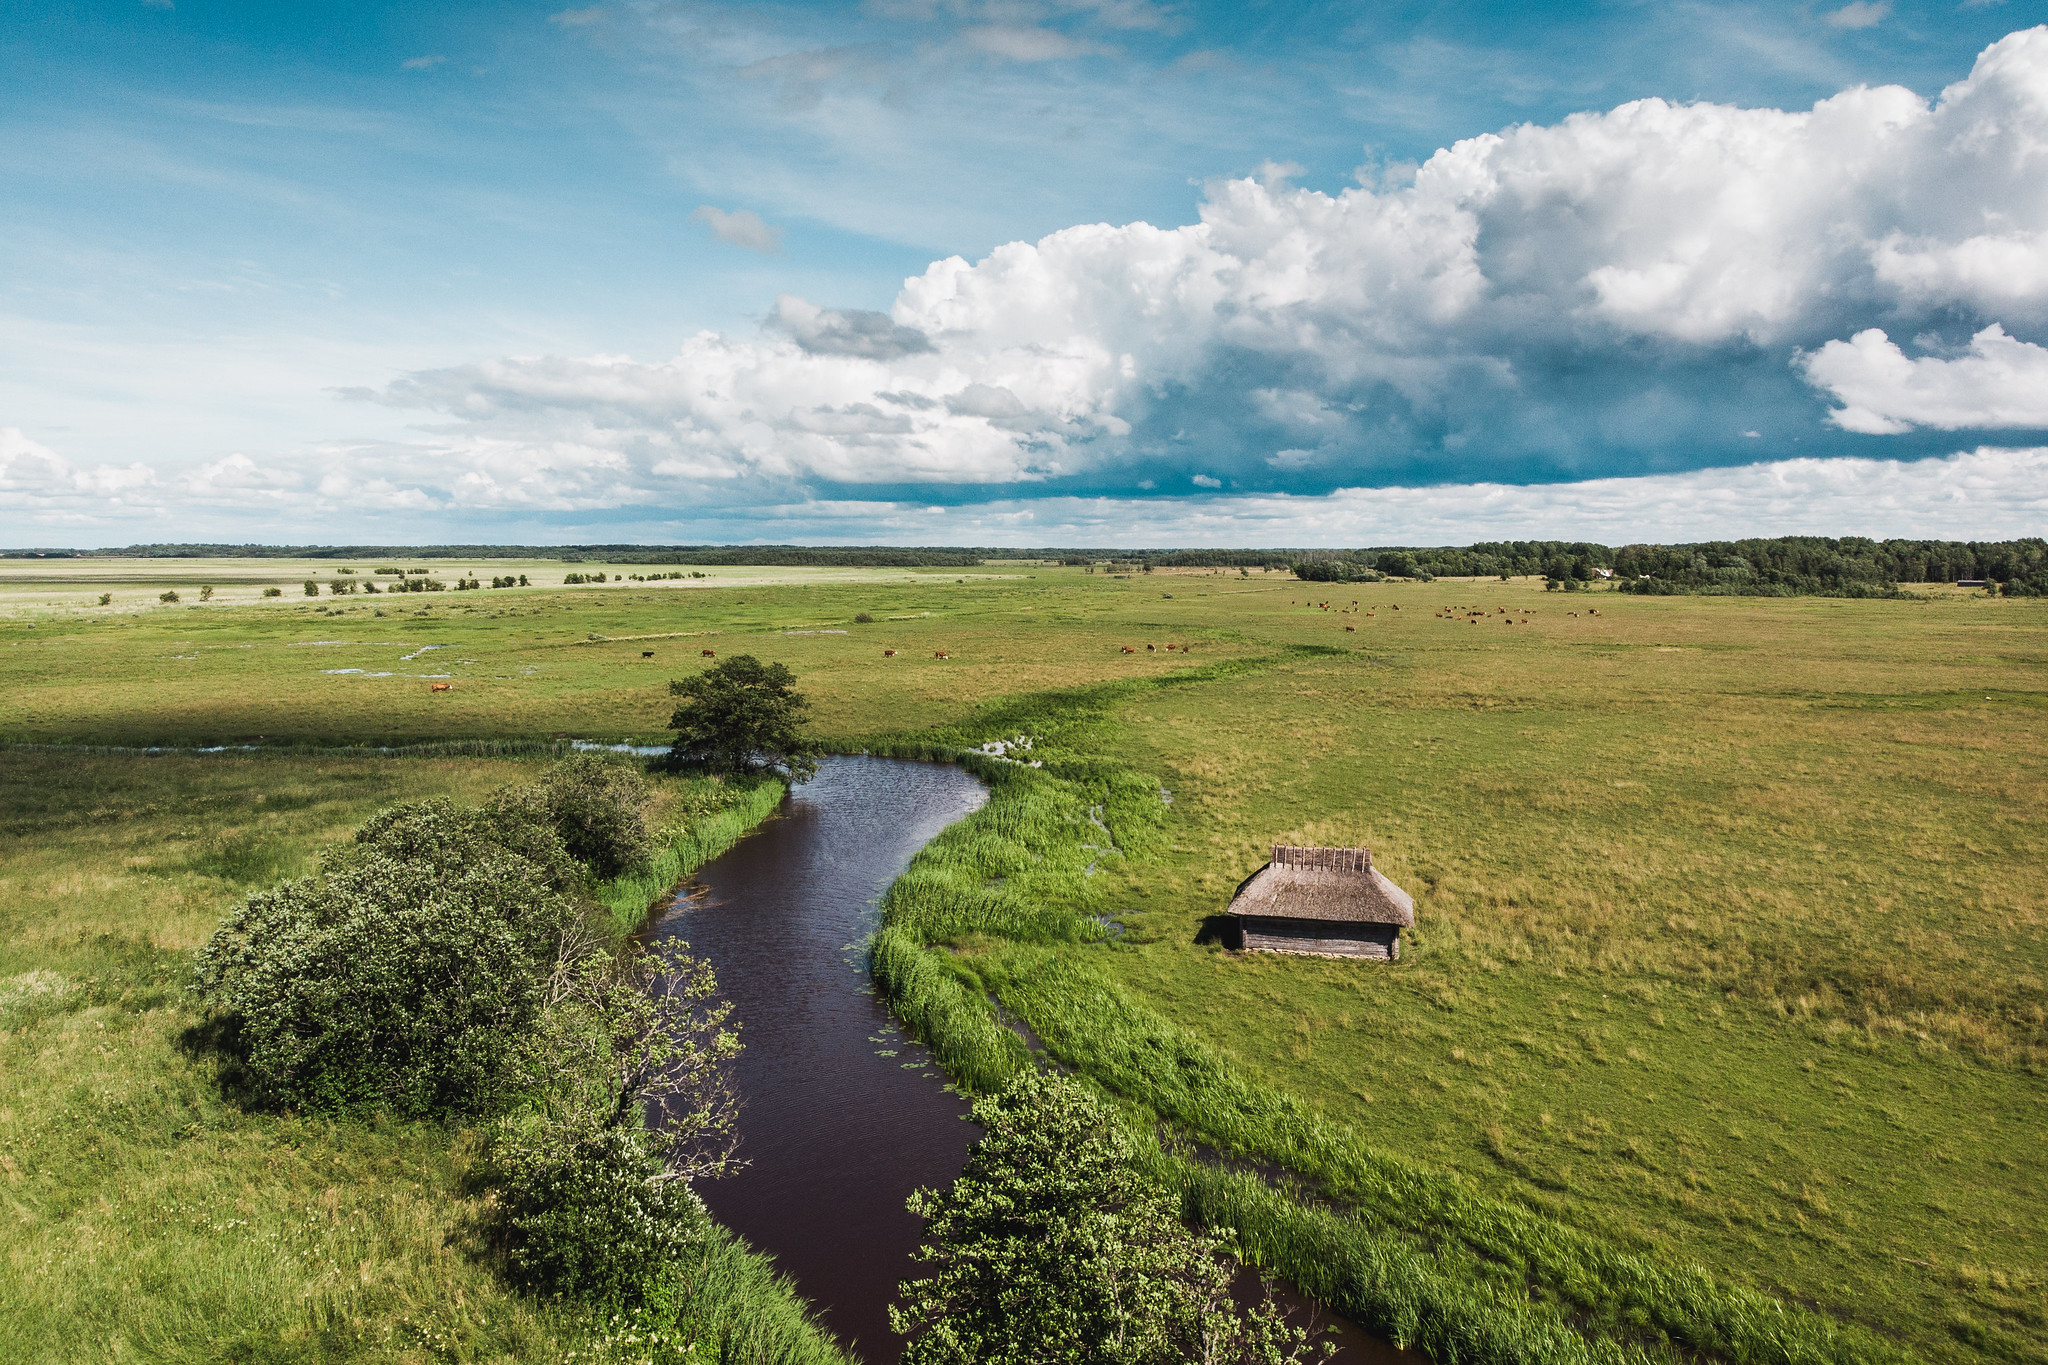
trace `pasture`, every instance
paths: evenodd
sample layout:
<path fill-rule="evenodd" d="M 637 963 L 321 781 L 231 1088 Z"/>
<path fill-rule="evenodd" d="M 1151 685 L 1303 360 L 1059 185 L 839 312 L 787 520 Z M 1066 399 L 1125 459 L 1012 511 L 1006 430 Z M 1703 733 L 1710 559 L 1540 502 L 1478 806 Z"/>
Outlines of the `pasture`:
<path fill-rule="evenodd" d="M 2048 1360 L 2048 904 L 2048 604 L 1939 591 L 1911 601 L 1635 597 L 1490 581 L 1332 585 L 1237 571 L 1113 576 L 1022 564 L 975 571 L 704 570 L 712 579 L 563 588 L 559 563 L 534 588 L 420 595 L 159 603 L 150 587 L 186 562 L 128 562 L 138 602 L 82 608 L 54 584 L 80 561 L 7 562 L 8 575 L 51 574 L 46 598 L 16 580 L 0 630 L 0 737 L 19 745 L 396 744 L 448 740 L 660 737 L 670 679 L 733 652 L 788 663 L 814 698 L 817 729 L 845 748 L 934 732 L 992 741 L 1005 699 L 1065 689 L 1089 714 L 1064 742 L 1151 777 L 1171 797 L 1158 838 L 1102 862 L 1084 897 L 1122 937 L 1060 950 L 1335 1126 L 1544 1216 L 1858 1322 L 1928 1360 Z M 318 839 L 380 801 L 491 783 L 492 763 L 302 755 L 78 759 L 19 749 L 0 754 L 9 791 L 6 1000 L 40 1022 L 12 1026 L 10 1076 L 40 1078 L 7 1099 L 10 1200 L 23 1200 L 20 1153 L 72 1133 L 97 1092 L 154 1095 L 171 1052 L 100 1036 L 106 1007 L 44 986 L 141 970 L 166 993 L 180 955 L 245 884 L 295 868 Z M 1397 967 L 1232 955 L 1196 940 L 1272 842 L 1360 844 L 1417 900 L 1418 924 Z M 110 1164 L 61 1211 L 84 1227 L 146 1178 L 140 1165 Z M 346 1141 L 305 1129 L 280 1171 L 309 1149 L 347 1173 Z M 421 1277 L 407 1304 L 474 1289 Z M 952 946 L 968 964 L 1010 951 L 969 937 Z M 271 791 L 298 794 L 290 815 L 251 815 Z M 364 1172 L 317 1186 L 343 1202 Z M 1179 686 L 1147 685 L 1224 662 Z"/>

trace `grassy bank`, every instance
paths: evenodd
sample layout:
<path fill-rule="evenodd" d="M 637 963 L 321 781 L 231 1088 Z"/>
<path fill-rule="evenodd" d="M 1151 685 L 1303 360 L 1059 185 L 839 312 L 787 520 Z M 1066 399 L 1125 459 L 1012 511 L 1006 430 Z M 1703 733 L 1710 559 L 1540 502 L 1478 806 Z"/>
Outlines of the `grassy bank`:
<path fill-rule="evenodd" d="M 653 906 L 690 874 L 727 850 L 776 811 L 788 790 L 785 782 L 770 778 L 730 785 L 699 780 L 671 796 L 670 809 L 657 817 L 665 820 L 660 849 L 645 865 L 601 884 L 594 893 L 622 932 L 638 931 Z"/>
<path fill-rule="evenodd" d="M 313 745 L 640 735 L 667 713 L 666 684 L 715 649 L 789 664 L 814 698 L 820 727 L 842 746 L 953 750 L 1030 732 L 1042 770 L 986 761 L 999 799 L 937 844 L 895 893 L 914 914 L 878 957 L 968 1078 L 1002 1075 L 1022 1046 L 989 1014 L 988 995 L 1036 1025 L 1037 1000 L 1086 990 L 1132 1030 L 1120 1042 L 1083 1011 L 1059 1046 L 1095 1073 L 1206 1109 L 1216 1130 L 1340 1173 L 1343 1147 L 1310 1144 L 1306 1125 L 1398 1160 L 1450 1190 L 1657 1264 L 1704 1266 L 1716 1283 L 1808 1306 L 1922 1358 L 1961 1364 L 2040 1361 L 2048 1350 L 2048 1155 L 2043 1148 L 2048 818 L 2048 608 L 1942 591 L 1912 602 L 1563 595 L 1496 581 L 1335 587 L 1194 572 L 1121 579 L 1036 568 L 1016 579 L 952 572 L 887 580 L 471 594 L 379 618 L 359 602 L 41 615 L 0 620 L 0 739 L 132 744 L 286 738 Z M 1229 955 L 1196 939 L 1273 842 L 1364 844 L 1419 904 L 1398 968 Z M 1183 1042 L 1236 1084 L 1295 1099 L 1296 1129 L 1229 1112 L 1190 1061 L 1181 1091 L 1144 1068 L 1183 1055 Z M 112 859 L 150 854 L 142 836 Z"/>
<path fill-rule="evenodd" d="M 198 1019 L 186 996 L 192 953 L 235 899 L 310 868 L 320 849 L 341 842 L 374 809 L 436 794 L 471 802 L 534 771 L 520 762 L 273 754 L 134 757 L 0 753 L 0 1198 L 9 1230 L 0 1262 L 0 1355 L 15 1361 L 628 1360 L 647 1354 L 630 1329 L 510 1293 L 483 1264 L 473 1233 L 478 1207 L 465 1186 L 479 1147 L 474 1132 L 432 1124 L 334 1121 L 247 1109 L 222 1095 L 217 1062 L 190 1034 Z M 688 1324 L 703 1358 L 831 1365 L 842 1358 L 763 1259 L 727 1238 L 707 1247 Z M 758 792 L 704 824 L 672 819 L 671 857 L 731 841 L 733 821 L 764 805 Z M 680 783 L 666 792 L 673 818 L 706 804 Z"/>
<path fill-rule="evenodd" d="M 1152 898 L 1164 885 L 1209 908 L 1217 903 L 1206 871 L 1173 888 L 1189 825 L 1158 782 L 1111 758 L 1128 716 L 1176 709 L 1214 721 L 1247 693 L 1343 666 L 1301 653 L 1160 680 L 1003 703 L 958 732 L 962 739 L 1025 733 L 1043 769 L 973 758 L 997 791 L 987 808 L 934 843 L 891 892 L 877 958 L 877 980 L 958 1077 L 992 1087 L 1021 1060 L 1022 1044 L 988 1010 L 988 996 L 1031 1027 L 1053 1055 L 1205 1141 L 1307 1174 L 1349 1216 L 1301 1206 L 1254 1183 L 1181 1162 L 1190 1213 L 1240 1229 L 1248 1257 L 1290 1276 L 1365 1323 L 1445 1359 L 1587 1359 L 1641 1347 L 1741 1361 L 1843 1361 L 1918 1352 L 1963 1359 L 1972 1349 L 2025 1360 L 2041 1321 L 2025 1271 L 1957 1276 L 1998 1319 L 1991 1328 L 1951 1300 L 1933 1321 L 1905 1322 L 1878 1309 L 1867 1289 L 1819 1314 L 1802 1307 L 1779 1276 L 1708 1273 L 1678 1236 L 1657 1237 L 1549 1180 L 1499 1127 L 1487 1134 L 1504 1169 L 1537 1178 L 1499 1191 L 1379 1148 L 1332 1115 L 1324 1092 L 1306 1099 L 1277 1085 L 1272 1059 L 1313 1057 L 1314 981 L 1358 1014 L 1412 997 L 1436 1016 L 1473 1012 L 1471 970 L 1496 994 L 1503 968 L 1458 960 L 1480 955 L 1425 931 L 1404 975 L 1344 964 L 1223 960 L 1194 944 L 1195 916 L 1162 942 Z M 1674 953 L 1660 982 L 1617 980 L 1614 962 L 1580 962 L 1602 988 L 1565 999 L 1574 1057 L 1519 1033 L 1521 1046 L 1569 1070 L 1586 1064 L 1663 1069 L 1636 1044 L 1637 1031 L 1682 1033 L 1681 1001 L 1719 1014 L 1762 1004 L 1787 1029 L 1851 1056 L 1830 1059 L 1831 1099 L 1884 1071 L 1978 1073 L 1976 1123 L 2005 1117 L 2021 1128 L 2039 1040 L 2019 993 L 2006 1006 L 1980 981 L 1991 1008 L 1949 1022 L 1939 1046 L 1912 994 L 1922 970 L 1907 962 L 1862 989 L 1890 1001 L 1891 1014 L 1850 993 L 1854 977 L 1837 969 L 1837 998 L 1787 1012 L 1765 982 Z M 1162 958 L 1188 980 L 1197 1026 L 1179 1023 L 1131 987 L 1158 986 Z M 1796 1194 L 1812 1217 L 1796 1224 L 1839 1256 L 1850 1248 L 1812 1176 Z M 1238 1003 L 1252 982 L 1279 988 L 1277 1028 Z M 2016 1067 L 2020 1091 L 1999 1103 L 1981 1082 L 1984 1067 Z M 1322 1027 L 1371 1046 L 1334 1008 Z M 1774 945 L 1756 945 L 1783 973 L 1803 970 Z M 1540 985 L 1554 1010 L 1561 971 L 1548 969 Z M 1654 1176 L 1660 1161 L 1635 1144 L 1641 1171 Z M 2018 1169 L 1987 1150 L 1978 1169 Z M 1944 999 L 1968 999 L 1966 984 L 1950 977 Z"/>

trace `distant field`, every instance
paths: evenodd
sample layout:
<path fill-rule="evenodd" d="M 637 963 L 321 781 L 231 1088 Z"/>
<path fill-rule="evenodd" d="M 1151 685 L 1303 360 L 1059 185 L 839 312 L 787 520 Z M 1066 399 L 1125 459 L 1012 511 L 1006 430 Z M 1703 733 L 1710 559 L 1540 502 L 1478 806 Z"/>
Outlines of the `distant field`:
<path fill-rule="evenodd" d="M 1131 929 L 1121 946 L 1081 949 L 1148 1003 L 1377 1144 L 1466 1176 L 1477 1187 L 1880 1328 L 1930 1359 L 2048 1361 L 2048 681 L 2048 604 L 1939 589 L 1915 601 L 1632 597 L 1488 580 L 1344 587 L 1234 571 L 1111 576 L 1029 565 L 978 572 L 700 570 L 712 579 L 563 589 L 560 575 L 605 566 L 548 564 L 545 588 L 159 609 L 153 580 L 116 591 L 114 608 L 33 607 L 85 589 L 12 580 L 0 593 L 0 739 L 41 743 L 395 742 L 462 737 L 658 736 L 668 711 L 666 681 L 701 666 L 705 649 L 786 661 L 814 695 L 819 728 L 842 744 L 959 721 L 1000 696 L 1139 678 L 1229 659 L 1265 662 L 1224 680 L 1128 694 L 1097 730 L 1101 754 L 1154 774 L 1174 798 L 1160 852 L 1104 868 L 1099 900 Z M 1398 967 L 1234 957 L 1192 941 L 1272 842 L 1362 843 L 1417 898 L 1419 925 Z M 74 847 L 80 892 L 136 851 Z M 39 781 L 41 755 L 0 754 L 8 782 Z M 290 584 L 306 575 L 269 561 L 221 561 Z M 157 801 L 150 817 L 177 831 L 178 811 Z M 536 569 L 476 562 L 480 576 Z"/>
<path fill-rule="evenodd" d="M 109 615 L 196 607 L 205 588 L 214 590 L 204 606 L 259 604 L 273 608 L 306 603 L 305 583 L 312 580 L 324 598 L 336 579 L 387 587 L 390 576 L 377 576 L 376 568 L 422 569 L 452 589 L 458 578 L 529 577 L 529 589 L 478 589 L 491 597 L 519 595 L 540 588 L 561 588 L 567 574 L 606 573 L 604 585 L 581 585 L 597 591 L 637 587 L 663 590 L 779 584 L 912 582 L 939 576 L 1015 577 L 1030 570 L 1023 564 L 973 570 L 849 568 L 678 566 L 521 559 L 409 559 L 359 562 L 254 558 L 0 559 L 0 614 L 79 612 Z M 699 575 L 650 583 L 610 582 L 611 576 L 678 573 Z M 165 591 L 180 595 L 175 605 L 159 601 Z M 278 588 L 282 598 L 265 599 L 264 590 Z M 424 598 L 410 593 L 399 600 L 416 604 Z M 113 598 L 104 608 L 97 603 L 103 593 Z M 358 591 L 350 601 L 370 601 Z"/>

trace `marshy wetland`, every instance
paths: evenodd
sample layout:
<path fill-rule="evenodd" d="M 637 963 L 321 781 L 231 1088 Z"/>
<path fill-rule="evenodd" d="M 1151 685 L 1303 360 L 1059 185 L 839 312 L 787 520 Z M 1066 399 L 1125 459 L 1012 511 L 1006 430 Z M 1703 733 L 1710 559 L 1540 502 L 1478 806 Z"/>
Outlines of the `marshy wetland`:
<path fill-rule="evenodd" d="M 564 565 L 525 565 L 537 587 L 405 596 L 159 603 L 153 578 L 192 566 L 128 563 L 134 603 L 26 587 L 0 627 L 1 836 L 0 1183 L 13 1224 L 0 1315 L 24 1359 L 542 1358 L 604 1347 L 599 1329 L 502 1289 L 463 1250 L 469 1140 L 461 1131 L 244 1112 L 218 1094 L 203 1058 L 181 1048 L 191 952 L 239 897 L 297 872 L 382 804 L 442 793 L 472 800 L 534 766 L 527 748 L 565 737 L 660 740 L 669 679 L 739 651 L 790 665 L 835 749 L 933 755 L 1026 735 L 1042 769 L 982 758 L 990 803 L 937 838 L 887 898 L 898 1004 L 965 1082 L 1017 1060 L 966 1011 L 993 998 L 1061 1060 L 1188 1138 L 1305 1172 L 1329 1209 L 1364 1211 L 1376 1246 L 1421 1248 L 1447 1279 L 1409 1295 L 1424 1320 L 1460 1288 L 1609 1343 L 1725 1359 L 2048 1359 L 2047 1016 L 2048 606 L 1948 592 L 1906 602 L 1548 594 L 1535 582 L 1326 585 L 1233 570 L 1111 577 L 1055 566 L 560 586 Z M 1394 966 L 1230 955 L 1195 938 L 1273 842 L 1360 845 L 1416 898 L 1418 923 Z M 1332 1232 L 1182 1173 L 1191 1210 L 1228 1208 L 1275 1270 Z M 1774 1358 L 1749 1326 L 1753 1291 L 1787 1303 L 1789 1347 Z M 239 743 L 304 747 L 193 757 L 121 750 Z M 380 756 L 335 748 L 448 744 L 475 751 Z"/>

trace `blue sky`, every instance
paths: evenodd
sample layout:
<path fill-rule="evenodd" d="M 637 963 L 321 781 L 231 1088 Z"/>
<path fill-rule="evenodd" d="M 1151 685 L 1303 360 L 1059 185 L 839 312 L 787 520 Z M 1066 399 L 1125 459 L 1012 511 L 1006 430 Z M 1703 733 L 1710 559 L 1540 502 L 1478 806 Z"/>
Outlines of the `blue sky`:
<path fill-rule="evenodd" d="M 1196 5 L 1132 0 L 882 0 L 864 5 L 238 5 L 136 2 L 1 7 L 0 300 L 0 543 L 117 543 L 126 539 L 870 539 L 1045 543 L 1117 533 L 1158 543 L 1468 539 L 1502 531 L 1500 488 L 1557 535 L 1799 530 L 2041 533 L 2032 459 L 2048 421 L 2031 399 L 2048 339 L 2047 168 L 2008 148 L 1955 171 L 1958 130 L 2047 117 L 2048 45 L 2006 39 L 2048 15 L 2031 4 Z M 1798 470 L 1845 490 L 1836 501 L 1775 495 Z M 1514 126 L 1534 131 L 1496 152 L 1438 150 Z M 1919 97 L 1913 112 L 1840 92 L 1890 84 Z M 1595 490 L 1643 478 L 1639 515 Z M 1646 97 L 1711 115 L 1623 115 Z M 1744 117 L 1849 102 L 1804 122 Z M 1693 477 L 1724 490 L 1709 525 Z"/>

